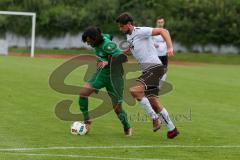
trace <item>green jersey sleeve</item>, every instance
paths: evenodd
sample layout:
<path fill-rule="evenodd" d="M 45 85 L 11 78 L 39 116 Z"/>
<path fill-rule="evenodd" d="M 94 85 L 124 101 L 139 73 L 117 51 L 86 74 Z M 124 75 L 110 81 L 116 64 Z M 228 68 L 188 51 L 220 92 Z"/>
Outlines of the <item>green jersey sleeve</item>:
<path fill-rule="evenodd" d="M 114 39 L 113 38 L 113 36 L 109 34 L 103 34 L 103 36 L 110 40 Z"/>
<path fill-rule="evenodd" d="M 114 57 L 116 57 L 120 55 L 121 53 L 122 55 L 122 53 L 117 46 L 117 44 L 111 41 L 107 43 L 106 43 L 103 48 L 106 53 Z"/>

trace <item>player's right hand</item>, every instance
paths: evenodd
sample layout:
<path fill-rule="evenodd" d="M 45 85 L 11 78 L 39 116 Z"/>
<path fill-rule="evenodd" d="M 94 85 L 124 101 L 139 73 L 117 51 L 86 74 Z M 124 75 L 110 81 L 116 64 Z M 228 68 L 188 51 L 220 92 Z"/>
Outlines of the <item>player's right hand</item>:
<path fill-rule="evenodd" d="M 108 62 L 106 61 L 101 61 L 103 62 L 98 62 L 97 65 L 97 67 L 101 69 L 108 65 Z"/>
<path fill-rule="evenodd" d="M 168 57 L 174 56 L 174 53 L 173 48 L 171 48 L 167 50 L 167 53 Z"/>

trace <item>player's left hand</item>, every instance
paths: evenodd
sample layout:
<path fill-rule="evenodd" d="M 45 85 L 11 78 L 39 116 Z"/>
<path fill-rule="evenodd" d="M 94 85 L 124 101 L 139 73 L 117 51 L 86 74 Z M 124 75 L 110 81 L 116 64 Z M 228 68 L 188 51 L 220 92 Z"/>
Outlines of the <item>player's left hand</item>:
<path fill-rule="evenodd" d="M 171 48 L 167 50 L 167 53 L 168 57 L 174 56 L 174 53 L 173 48 Z"/>
<path fill-rule="evenodd" d="M 127 55 L 130 55 L 130 48 L 129 48 L 125 50 L 122 52 Z"/>
<path fill-rule="evenodd" d="M 106 61 L 101 61 L 103 62 L 98 62 L 97 67 L 99 68 L 103 68 L 108 65 L 108 62 Z"/>

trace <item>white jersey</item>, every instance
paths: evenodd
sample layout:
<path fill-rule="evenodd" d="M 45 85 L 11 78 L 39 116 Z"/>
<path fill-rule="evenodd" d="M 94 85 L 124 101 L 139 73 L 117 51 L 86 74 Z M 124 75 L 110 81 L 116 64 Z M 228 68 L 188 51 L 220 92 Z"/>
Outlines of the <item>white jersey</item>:
<path fill-rule="evenodd" d="M 162 63 L 159 59 L 158 57 L 156 48 L 154 47 L 154 43 L 152 37 L 152 32 L 153 28 L 147 27 L 134 27 L 133 31 L 132 31 L 131 35 L 127 35 L 127 40 L 130 45 L 130 49 L 133 55 L 137 61 L 140 66 L 141 70 L 143 71 L 149 68 L 150 67 L 158 65 L 162 65 Z"/>
<path fill-rule="evenodd" d="M 165 41 L 161 35 L 156 35 L 158 36 L 154 36 L 152 37 L 155 45 L 156 43 L 159 47 L 157 49 L 156 47 L 158 55 L 159 56 L 166 56 L 167 54 L 167 46 Z"/>

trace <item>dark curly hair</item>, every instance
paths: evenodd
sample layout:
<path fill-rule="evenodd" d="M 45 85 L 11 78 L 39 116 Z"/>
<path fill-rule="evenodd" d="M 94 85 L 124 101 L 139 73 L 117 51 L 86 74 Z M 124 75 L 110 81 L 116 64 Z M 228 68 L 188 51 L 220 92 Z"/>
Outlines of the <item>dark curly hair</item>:
<path fill-rule="evenodd" d="M 102 33 L 100 29 L 101 28 L 99 28 L 95 26 L 91 26 L 87 28 L 86 28 L 82 36 L 82 41 L 85 42 L 87 41 L 87 37 L 88 37 L 96 42 L 96 45 L 101 43 L 102 41 L 103 43 L 103 38 Z"/>

